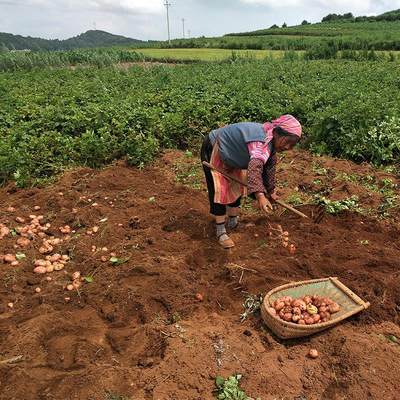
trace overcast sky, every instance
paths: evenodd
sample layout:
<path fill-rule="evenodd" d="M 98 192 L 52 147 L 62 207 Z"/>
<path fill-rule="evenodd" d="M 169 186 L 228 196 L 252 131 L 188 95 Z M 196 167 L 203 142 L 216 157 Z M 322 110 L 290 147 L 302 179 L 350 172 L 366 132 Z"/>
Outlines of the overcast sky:
<path fill-rule="evenodd" d="M 0 0 L 0 31 L 28 36 L 65 39 L 94 28 L 129 37 L 145 40 L 163 40 L 167 39 L 166 10 L 162 0 Z M 319 22 L 323 16 L 333 12 L 338 13 L 351 12 L 355 15 L 372 15 L 395 9 L 400 8 L 400 0 L 331 0 L 171 0 L 170 15 L 171 37 L 183 37 L 182 17 L 186 19 L 185 26 L 186 35 L 190 32 L 191 36 L 219 36 L 226 33 L 254 30 L 268 27 L 275 23 L 279 25 L 285 22 L 289 25 L 295 25 L 306 19 L 312 22 Z"/>

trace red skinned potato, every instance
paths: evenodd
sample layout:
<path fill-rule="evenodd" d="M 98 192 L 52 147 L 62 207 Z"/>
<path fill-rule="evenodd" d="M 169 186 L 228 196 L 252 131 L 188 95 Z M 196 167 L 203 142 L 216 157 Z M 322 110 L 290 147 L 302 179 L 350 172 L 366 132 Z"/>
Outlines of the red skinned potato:
<path fill-rule="evenodd" d="M 313 314 L 313 318 L 314 324 L 315 324 L 320 322 L 321 318 L 319 314 L 315 314 L 314 316 Z"/>
<path fill-rule="evenodd" d="M 307 312 L 303 312 L 302 314 L 302 318 L 305 319 L 312 317 L 312 315 Z"/>
<path fill-rule="evenodd" d="M 293 301 L 293 298 L 290 296 L 284 296 L 282 299 L 282 300 L 285 304 L 286 306 L 290 306 L 292 301 Z"/>
<path fill-rule="evenodd" d="M 337 303 L 333 303 L 328 306 L 328 309 L 331 314 L 336 313 L 340 311 L 340 307 Z"/>
<path fill-rule="evenodd" d="M 289 313 L 285 313 L 283 317 L 283 321 L 284 320 L 288 322 L 292 321 L 293 314 Z"/>
<path fill-rule="evenodd" d="M 290 306 L 286 306 L 282 309 L 284 313 L 292 313 L 292 307 Z"/>
<path fill-rule="evenodd" d="M 2 239 L 10 233 L 10 232 L 9 228 L 4 225 L 0 223 L 0 240 Z"/>
<path fill-rule="evenodd" d="M 324 322 L 328 321 L 328 319 L 329 321 L 331 316 L 329 312 L 322 312 L 324 313 L 320 313 L 320 316 L 322 320 L 326 320 Z"/>
<path fill-rule="evenodd" d="M 292 311 L 294 315 L 301 315 L 302 310 L 298 307 L 293 307 Z"/>
<path fill-rule="evenodd" d="M 285 303 L 286 306 L 290 306 L 292 301 L 293 301 L 293 298 L 290 296 L 284 296 L 282 297 L 277 299 L 276 302 L 281 302 Z"/>
<path fill-rule="evenodd" d="M 315 298 L 317 299 L 313 300 L 312 304 L 317 307 L 326 306 L 326 302 L 325 304 L 321 298 Z"/>
<path fill-rule="evenodd" d="M 310 349 L 310 350 L 308 354 L 309 357 L 313 359 L 314 359 L 318 358 L 319 354 L 317 350 L 315 349 Z"/>
<path fill-rule="evenodd" d="M 12 262 L 16 261 L 16 259 L 15 255 L 9 254 L 4 255 L 4 259 L 3 257 L 4 262 L 8 263 L 12 263 Z"/>
<path fill-rule="evenodd" d="M 284 308 L 285 307 L 285 303 L 283 301 L 277 300 L 276 302 L 275 300 L 274 307 L 277 312 L 278 312 Z"/>
<path fill-rule="evenodd" d="M 34 273 L 40 274 L 44 274 L 48 271 L 46 271 L 46 267 L 40 266 L 38 266 L 34 268 Z"/>
<path fill-rule="evenodd" d="M 306 302 L 300 299 L 295 299 L 297 300 L 293 300 L 291 305 L 293 306 L 291 307 L 297 307 L 301 309 L 302 311 L 306 310 Z"/>

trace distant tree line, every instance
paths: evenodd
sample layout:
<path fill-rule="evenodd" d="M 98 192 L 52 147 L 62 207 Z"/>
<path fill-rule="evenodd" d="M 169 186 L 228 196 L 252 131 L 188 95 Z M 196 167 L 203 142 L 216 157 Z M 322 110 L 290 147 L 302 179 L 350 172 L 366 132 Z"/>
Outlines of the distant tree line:
<path fill-rule="evenodd" d="M 69 50 L 81 48 L 91 48 L 117 46 L 127 46 L 136 44 L 141 42 L 141 41 L 120 36 L 97 30 L 92 30 L 72 38 L 64 40 L 54 39 L 50 40 L 38 38 L 28 37 L 6 33 L 0 33 L 0 53 L 9 50 Z"/>
<path fill-rule="evenodd" d="M 361 16 L 355 17 L 351 12 L 343 14 L 329 14 L 323 18 L 322 17 L 322 22 L 338 22 L 342 21 L 357 22 L 365 22 L 388 21 L 395 21 L 400 20 L 400 9 L 392 11 L 376 16 Z"/>
<path fill-rule="evenodd" d="M 335 22 L 386 22 L 396 21 L 400 20 L 400 9 L 392 11 L 387 12 L 377 16 L 363 16 L 355 17 L 351 12 L 342 14 L 338 14 L 334 13 L 328 15 L 322 18 L 322 23 Z M 267 29 L 263 29 L 249 32 L 230 33 L 223 36 L 243 36 L 272 35 L 281 35 L 280 28 L 277 24 L 274 24 Z M 319 36 L 321 32 L 303 31 L 298 34 L 306 36 Z M 306 20 L 302 20 L 301 26 L 311 25 L 311 23 Z M 285 21 L 281 28 L 287 28 L 288 26 Z M 323 36 L 330 36 L 326 31 Z M 291 31 L 291 34 L 297 34 L 296 32 Z M 333 32 L 331 36 L 336 36 Z"/>

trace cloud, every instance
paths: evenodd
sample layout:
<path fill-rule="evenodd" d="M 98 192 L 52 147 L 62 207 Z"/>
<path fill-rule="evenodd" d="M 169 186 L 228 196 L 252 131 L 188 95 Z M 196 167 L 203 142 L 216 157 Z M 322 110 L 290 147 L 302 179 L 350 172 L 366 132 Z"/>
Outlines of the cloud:
<path fill-rule="evenodd" d="M 117 13 L 124 12 L 132 14 L 134 13 L 147 14 L 159 14 L 163 9 L 163 5 L 161 1 L 157 0 L 121 0 L 117 1 L 109 0 L 89 0 L 85 8 L 89 9 L 92 8 L 97 11 L 113 13 Z M 77 3 L 81 4 L 78 0 Z"/>
<path fill-rule="evenodd" d="M 57 1 L 45 0 L 0 0 L 0 4 L 17 7 L 26 7 L 65 10 L 73 10 L 81 12 L 83 10 L 95 12 L 101 12 L 115 14 L 127 13 L 128 14 L 158 14 L 162 12 L 164 7 L 162 1 L 158 0 L 148 0 L 144 1 L 140 0 L 89 0 L 85 2 L 81 2 L 80 0 L 61 0 Z"/>
<path fill-rule="evenodd" d="M 328 12 L 334 12 L 338 13 L 340 12 L 351 11 L 355 13 L 378 13 L 385 10 L 391 10 L 400 7 L 400 0 L 354 0 L 350 2 L 347 0 L 279 0 L 278 2 L 275 0 L 239 0 L 244 4 L 250 5 L 265 6 L 269 8 L 289 8 L 307 9 L 311 10 L 316 7 L 324 10 Z"/>
<path fill-rule="evenodd" d="M 138 39 L 167 40 L 166 14 L 163 0 L 0 0 L 0 31 L 37 37 L 65 39 L 95 28 Z M 355 15 L 374 15 L 400 7 L 400 0 L 354 0 L 350 2 L 346 0 L 183 0 L 169 0 L 172 4 L 170 11 L 171 34 L 173 38 L 182 37 L 182 18 L 186 19 L 185 28 L 191 31 L 191 36 L 219 36 L 229 32 L 242 32 L 265 28 L 274 24 L 280 25 L 284 22 L 290 25 L 300 24 L 303 19 L 314 22 L 319 22 L 321 18 L 330 13 L 338 13 L 351 12 Z"/>
<path fill-rule="evenodd" d="M 275 8 L 293 7 L 300 6 L 304 5 L 304 1 L 300 0 L 281 0 L 277 2 L 273 0 L 240 0 L 242 1 L 242 3 L 254 5 L 259 5 L 266 6 L 271 8 Z"/>

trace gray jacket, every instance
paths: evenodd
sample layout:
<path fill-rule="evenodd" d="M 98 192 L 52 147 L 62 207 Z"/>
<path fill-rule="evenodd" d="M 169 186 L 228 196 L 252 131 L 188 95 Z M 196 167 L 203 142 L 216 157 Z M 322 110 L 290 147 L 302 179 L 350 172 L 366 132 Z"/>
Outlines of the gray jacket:
<path fill-rule="evenodd" d="M 247 145 L 248 143 L 257 141 L 260 142 L 265 142 L 266 136 L 262 123 L 246 122 L 231 124 L 215 130 L 210 133 L 210 140 L 213 146 L 218 141 L 222 161 L 227 165 L 233 168 L 243 169 L 247 169 L 250 160 L 250 156 Z"/>

